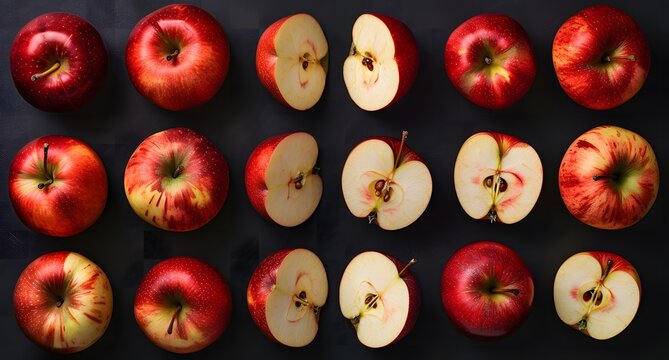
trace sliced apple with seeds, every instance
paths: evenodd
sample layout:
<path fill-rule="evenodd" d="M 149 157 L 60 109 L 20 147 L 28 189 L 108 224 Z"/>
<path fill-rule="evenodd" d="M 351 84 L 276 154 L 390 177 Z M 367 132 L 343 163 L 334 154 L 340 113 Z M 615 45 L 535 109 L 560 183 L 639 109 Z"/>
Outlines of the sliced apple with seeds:
<path fill-rule="evenodd" d="M 401 140 L 388 137 L 372 138 L 361 143 L 352 150 L 347 159 L 342 174 L 342 189 L 345 201 L 349 209 L 354 216 L 368 219 L 370 223 L 375 222 L 382 228 L 388 230 L 395 230 L 403 228 L 417 220 L 426 209 L 432 195 L 432 180 L 430 172 L 421 157 L 405 144 L 408 133 L 404 130 Z"/>
<path fill-rule="evenodd" d="M 418 53 L 413 35 L 407 26 L 399 20 L 387 16 L 375 14 L 363 14 L 355 21 L 352 32 L 352 43 L 350 53 L 344 63 L 343 72 L 345 83 L 352 100 L 362 109 L 372 111 L 382 109 L 397 101 L 407 93 L 415 79 L 419 64 Z"/>
<path fill-rule="evenodd" d="M 415 263 L 414 259 L 405 265 L 391 256 L 372 251 L 368 251 L 360 254 L 353 258 L 344 271 L 340 284 L 339 301 L 342 315 L 350 320 L 356 330 L 359 341 L 366 346 L 374 348 L 382 347 L 398 341 L 408 334 L 416 321 L 420 306 L 420 293 L 416 279 L 407 268 Z"/>
<path fill-rule="evenodd" d="M 264 31 L 259 41 L 256 54 L 256 69 L 260 80 L 264 87 L 278 100 L 285 105 L 298 110 L 306 110 L 314 106 L 319 100 L 324 90 L 328 68 L 328 44 L 324 34 L 319 24 L 311 15 L 302 13 L 282 18 L 273 24 Z"/>
<path fill-rule="evenodd" d="M 247 294 L 247 299 L 249 310 L 254 321 L 264 334 L 271 339 L 288 346 L 295 347 L 307 346 L 317 335 L 320 311 L 326 302 L 328 291 L 328 284 L 325 269 L 317 255 L 306 249 L 286 249 L 278 252 L 265 259 L 256 269 L 249 283 Z"/>
<path fill-rule="evenodd" d="M 468 215 L 476 219 L 485 219 L 493 222 L 497 221 L 508 224 L 518 222 L 528 215 L 536 203 L 542 187 L 543 175 L 543 169 L 539 156 L 531 146 L 519 139 L 509 135 L 491 132 L 479 132 L 467 139 L 458 153 L 454 169 L 454 185 L 459 202 Z"/>
<path fill-rule="evenodd" d="M 316 162 L 318 155 L 318 146 L 315 139 L 310 134 L 303 132 L 297 132 L 277 136 L 267 139 L 257 146 L 250 156 L 245 171 L 245 182 L 248 196 L 254 208 L 262 215 L 268 219 L 282 226 L 291 227 L 301 224 L 311 216 L 320 202 L 323 186 Z"/>
<path fill-rule="evenodd" d="M 574 255 L 563 263 L 556 274 L 554 285 L 554 301 L 557 314 L 563 322 L 593 338 L 600 340 L 612 338 L 624 330 L 634 318 L 639 306 L 641 293 L 640 280 L 635 268 L 625 259 L 615 254 L 604 252 L 583 252 Z"/>

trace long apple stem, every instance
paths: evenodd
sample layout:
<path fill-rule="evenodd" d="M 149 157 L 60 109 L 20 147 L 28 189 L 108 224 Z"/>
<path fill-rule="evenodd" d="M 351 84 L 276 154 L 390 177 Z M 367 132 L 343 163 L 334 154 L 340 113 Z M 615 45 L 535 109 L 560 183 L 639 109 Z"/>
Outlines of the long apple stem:
<path fill-rule="evenodd" d="M 402 136 L 400 146 L 395 160 L 394 169 L 396 169 L 399 163 L 403 149 L 403 147 L 408 137 L 408 131 L 404 130 L 406 131 L 402 131 Z"/>
<path fill-rule="evenodd" d="M 418 261 L 414 258 L 412 258 L 400 271 L 398 274 L 399 277 L 401 277 L 404 272 L 411 266 L 417 262 Z"/>
<path fill-rule="evenodd" d="M 588 307 L 586 312 L 578 324 L 578 329 L 582 331 L 587 328 L 587 322 L 589 315 L 593 309 L 593 305 L 599 305 L 598 300 L 600 293 L 600 289 L 604 281 L 609 274 L 613 265 L 613 261 L 610 259 L 608 259 L 606 265 L 599 282 L 596 287 L 592 291 L 592 296 L 590 297 Z"/>
<path fill-rule="evenodd" d="M 48 143 L 44 143 L 43 148 L 43 170 L 46 175 L 47 180 L 45 182 L 41 183 L 38 184 L 38 189 L 42 189 L 49 185 L 53 183 L 53 176 L 50 176 L 49 171 L 48 173 L 47 161 L 49 144 Z"/>
<path fill-rule="evenodd" d="M 613 60 L 624 60 L 635 61 L 636 59 L 634 55 L 624 56 L 610 56 L 608 55 L 603 58 L 604 63 L 605 62 L 610 62 Z"/>
<path fill-rule="evenodd" d="M 175 49 L 172 53 L 166 56 L 166 60 L 169 61 L 170 61 L 175 58 L 179 53 L 180 52 L 179 49 Z"/>
<path fill-rule="evenodd" d="M 174 322 L 182 309 L 182 305 L 178 303 L 177 308 L 171 320 L 167 330 L 167 334 L 171 335 L 173 331 Z"/>
<path fill-rule="evenodd" d="M 184 166 L 182 165 L 178 165 L 180 166 L 177 166 L 173 173 L 173 178 L 177 178 L 184 170 Z"/>
<path fill-rule="evenodd" d="M 57 61 L 47 70 L 41 73 L 33 74 L 31 77 L 31 81 L 35 81 L 52 73 L 57 70 L 60 66 L 61 65 L 59 61 Z"/>

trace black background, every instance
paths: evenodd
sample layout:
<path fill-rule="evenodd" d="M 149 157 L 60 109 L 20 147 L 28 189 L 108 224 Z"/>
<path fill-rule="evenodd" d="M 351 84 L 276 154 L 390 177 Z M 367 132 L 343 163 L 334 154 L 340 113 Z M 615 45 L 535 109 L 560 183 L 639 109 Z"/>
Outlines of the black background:
<path fill-rule="evenodd" d="M 669 24 L 666 19 L 669 2 L 608 1 L 629 13 L 641 25 L 652 51 L 650 75 L 638 96 L 615 110 L 589 111 L 569 99 L 559 87 L 551 62 L 551 41 L 560 24 L 580 9 L 596 2 L 586 1 L 283 1 L 261 0 L 229 1 L 194 1 L 218 19 L 228 34 L 232 56 L 229 75 L 220 92 L 207 105 L 184 112 L 168 112 L 155 106 L 136 93 L 126 74 L 124 55 L 128 35 L 139 19 L 168 1 L 32 1 L 0 0 L 0 172 L 0 260 L 0 336 L 3 342 L 2 359 L 53 356 L 28 341 L 15 323 L 11 299 L 13 288 L 22 269 L 35 258 L 49 251 L 72 250 L 84 254 L 103 268 L 112 283 L 115 304 L 112 321 L 104 336 L 92 347 L 73 357 L 118 358 L 122 356 L 137 358 L 176 357 L 151 344 L 136 325 L 132 309 L 134 293 L 144 273 L 159 260 L 173 256 L 194 256 L 213 264 L 231 284 L 234 311 L 230 325 L 219 341 L 195 355 L 199 357 L 365 358 L 430 356 L 451 359 L 502 358 L 658 358 L 668 335 L 666 303 L 669 291 L 665 283 L 668 246 L 662 225 L 667 223 L 669 198 L 662 187 L 650 213 L 638 225 L 619 231 L 596 230 L 571 217 L 560 199 L 557 183 L 558 165 L 567 147 L 578 135 L 600 124 L 614 124 L 636 131 L 652 143 L 661 167 L 661 179 L 669 179 L 666 109 Z M 126 162 L 137 145 L 148 135 L 175 126 L 188 126 L 209 136 L 228 159 L 231 171 L 230 193 L 222 211 L 205 227 L 189 233 L 169 233 L 149 226 L 132 212 L 123 192 L 123 174 Z M 98 222 L 83 234 L 67 239 L 50 238 L 31 232 L 18 220 L 7 198 L 7 169 L 15 153 L 30 140 L 49 133 L 75 136 L 89 143 L 101 155 L 107 169 L 110 186 L 107 207 Z M 86 18 L 100 31 L 110 56 L 110 75 L 94 101 L 79 112 L 64 114 L 43 113 L 24 102 L 13 86 L 8 62 L 10 45 L 19 29 L 32 18 L 48 11 L 68 11 Z M 451 325 L 442 308 L 439 289 L 441 272 L 447 259 L 461 246 L 484 239 L 502 242 L 518 252 L 532 272 L 536 289 L 533 309 L 525 324 L 510 336 L 496 342 L 482 342 L 463 336 Z M 510 110 L 492 111 L 476 107 L 459 95 L 446 77 L 443 66 L 443 47 L 450 32 L 468 17 L 487 12 L 504 12 L 519 21 L 528 33 L 537 55 L 537 78 L 529 93 Z M 433 175 L 434 189 L 429 207 L 417 222 L 402 230 L 389 233 L 352 216 L 343 201 L 340 182 L 341 171 L 349 151 L 364 138 L 377 135 L 399 136 L 403 129 L 409 130 L 409 144 L 424 157 Z M 539 200 L 527 218 L 514 225 L 491 224 L 469 218 L 460 207 L 453 188 L 452 171 L 457 151 L 468 136 L 482 130 L 505 132 L 525 140 L 539 152 L 544 168 L 544 185 Z M 327 266 L 330 290 L 316 341 L 301 350 L 288 348 L 267 340 L 255 326 L 247 312 L 245 293 L 249 278 L 260 260 L 284 247 L 306 247 L 316 252 Z M 403 340 L 382 350 L 367 349 L 358 342 L 352 327 L 341 315 L 338 304 L 338 282 L 348 261 L 360 251 L 382 250 L 406 261 L 415 256 L 419 261 L 412 269 L 421 284 L 423 304 L 415 329 Z M 565 326 L 556 315 L 552 300 L 553 278 L 560 264 L 573 253 L 587 250 L 604 250 L 619 253 L 637 267 L 643 286 L 641 305 L 633 323 L 622 333 L 609 341 L 595 341 Z M 311 219 L 296 228 L 283 228 L 260 218 L 247 200 L 243 180 L 244 165 L 254 146 L 269 136 L 296 130 L 308 131 L 317 139 L 320 149 L 319 161 L 325 186 L 321 204 Z M 352 24 L 362 12 L 379 12 L 402 19 L 415 34 L 422 63 L 415 83 L 406 97 L 387 110 L 371 113 L 359 109 L 348 97 L 341 70 L 350 45 Z M 280 106 L 261 86 L 255 72 L 255 50 L 260 33 L 275 20 L 296 12 L 310 12 L 322 25 L 330 46 L 330 70 L 324 95 L 315 107 L 303 113 Z"/>

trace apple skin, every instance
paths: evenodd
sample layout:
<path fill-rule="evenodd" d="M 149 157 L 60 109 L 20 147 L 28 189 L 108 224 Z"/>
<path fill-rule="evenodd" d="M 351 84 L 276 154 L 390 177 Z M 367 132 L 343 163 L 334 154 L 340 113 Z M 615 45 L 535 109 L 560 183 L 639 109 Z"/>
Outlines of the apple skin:
<path fill-rule="evenodd" d="M 108 191 L 108 184 L 106 172 L 103 163 L 93 149 L 82 141 L 71 137 L 56 135 L 38 137 L 24 146 L 16 155 L 10 166 L 9 177 L 9 197 L 17 215 L 26 226 L 34 231 L 48 236 L 67 237 L 81 233 L 95 223 L 105 208 Z M 46 165 L 50 173 L 45 172 L 44 167 L 45 144 L 48 144 Z M 49 177 L 53 179 L 52 183 L 47 185 Z"/>
<path fill-rule="evenodd" d="M 534 284 L 530 273 L 520 257 L 511 249 L 497 242 L 483 241 L 467 245 L 456 252 L 448 261 L 443 270 L 441 286 L 442 301 L 447 315 L 458 329 L 469 336 L 483 340 L 493 340 L 509 334 L 521 325 L 531 310 L 534 294 Z M 515 290 L 516 294 L 503 290 Z M 494 287 L 498 293 L 491 292 Z"/>
<path fill-rule="evenodd" d="M 630 16 L 621 10 L 607 5 L 597 5 L 583 9 L 569 19 L 560 27 L 555 36 L 552 50 L 553 64 L 560 84 L 569 97 L 582 106 L 595 110 L 604 110 L 617 107 L 629 100 L 640 90 L 646 79 L 650 68 L 650 52 L 644 36 L 640 28 Z"/>
<path fill-rule="evenodd" d="M 150 269 L 142 280 L 137 290 L 134 305 L 134 314 L 138 325 L 151 342 L 162 349 L 176 353 L 191 353 L 207 347 L 219 338 L 228 326 L 232 311 L 232 298 L 228 284 L 218 271 L 211 265 L 192 257 L 174 257 L 162 261 Z M 168 330 L 172 321 L 173 332 L 169 335 Z"/>
<path fill-rule="evenodd" d="M 46 111 L 57 112 L 78 110 L 90 101 L 99 88 L 106 76 L 108 69 L 108 55 L 101 36 L 91 24 L 81 17 L 67 13 L 46 13 L 35 18 L 26 24 L 17 34 L 10 51 L 11 74 L 17 90 L 26 101 L 37 108 Z M 57 63 L 61 64 L 59 68 L 51 72 L 46 72 Z M 39 74 L 44 75 L 32 81 L 33 76 Z"/>
<path fill-rule="evenodd" d="M 501 109 L 509 107 L 521 99 L 531 87 L 536 75 L 535 55 L 527 34 L 520 24 L 509 16 L 498 14 L 483 14 L 472 17 L 457 27 L 450 35 L 445 45 L 444 58 L 446 73 L 458 91 L 469 100 L 479 106 L 490 109 Z"/>
<path fill-rule="evenodd" d="M 277 52 L 275 46 L 275 39 L 279 31 L 286 21 L 297 15 L 309 15 L 307 14 L 295 14 L 284 17 L 278 20 L 271 25 L 264 31 L 259 40 L 256 55 L 256 71 L 261 83 L 269 92 L 274 98 L 286 107 L 293 108 L 283 97 L 276 82 L 275 73 L 275 67 L 277 56 Z M 326 52 L 324 57 L 317 60 L 323 68 L 327 77 L 328 65 L 328 60 L 329 52 Z M 301 110 L 308 110 L 306 109 L 298 109 Z"/>
<path fill-rule="evenodd" d="M 162 108 L 175 111 L 186 110 L 206 103 L 218 92 L 227 75 L 230 59 L 229 43 L 222 27 L 213 16 L 197 6 L 184 4 L 172 4 L 154 11 L 141 19 L 130 34 L 126 50 L 126 64 L 130 79 L 139 93 Z M 175 51 L 179 52 L 172 56 Z"/>
<path fill-rule="evenodd" d="M 59 353 L 73 353 L 81 351 L 91 346 L 104 334 L 111 320 L 113 304 L 112 290 L 108 279 L 102 269 L 82 255 L 72 252 L 63 251 L 48 253 L 37 258 L 24 269 L 15 286 L 13 300 L 14 311 L 18 325 L 29 339 L 43 348 Z"/>
<path fill-rule="evenodd" d="M 398 259 L 388 254 L 384 253 L 383 254 L 394 263 L 397 268 L 398 273 L 405 269 L 400 275 L 400 277 L 405 283 L 408 289 L 409 295 L 409 310 L 407 316 L 407 320 L 404 327 L 398 336 L 391 344 L 392 344 L 402 339 L 409 334 L 409 333 L 413 328 L 417 320 L 420 310 L 422 298 L 418 282 L 416 278 L 407 266 L 407 263 L 402 262 Z"/>
<path fill-rule="evenodd" d="M 558 175 L 558 184 L 561 196 L 568 210 L 578 219 L 584 223 L 597 228 L 613 230 L 628 227 L 638 222 L 650 211 L 659 191 L 659 168 L 655 154 L 649 143 L 641 136 L 629 130 L 615 126 L 603 125 L 592 129 L 579 136 L 568 148 L 562 160 Z"/>
<path fill-rule="evenodd" d="M 271 137 L 261 142 L 253 151 L 249 157 L 245 170 L 245 184 L 249 200 L 256 211 L 269 221 L 273 221 L 266 210 L 265 205 L 267 186 L 265 182 L 265 175 L 272 155 L 279 143 L 293 133 L 287 133 L 277 136 Z"/>
<path fill-rule="evenodd" d="M 140 144 L 127 163 L 124 178 L 125 192 L 130 205 L 138 216 L 147 222 L 161 229 L 181 232 L 195 230 L 205 225 L 217 215 L 226 200 L 229 183 L 229 172 L 226 160 L 213 143 L 204 136 L 190 129 L 184 128 L 172 128 L 151 135 Z M 180 160 L 175 159 L 175 154 Z"/>

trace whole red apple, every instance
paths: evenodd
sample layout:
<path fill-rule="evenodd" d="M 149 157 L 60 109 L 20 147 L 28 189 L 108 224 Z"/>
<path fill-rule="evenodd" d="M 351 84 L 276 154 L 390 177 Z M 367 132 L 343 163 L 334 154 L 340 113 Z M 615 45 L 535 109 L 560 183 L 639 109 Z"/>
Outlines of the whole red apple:
<path fill-rule="evenodd" d="M 147 222 L 161 229 L 173 231 L 189 231 L 202 227 L 214 218 L 222 207 L 227 196 L 229 181 L 229 172 L 226 160 L 217 148 L 209 139 L 193 130 L 185 128 L 172 128 L 151 135 L 142 142 L 131 156 L 125 169 L 124 182 L 126 196 L 134 212 Z"/>
<path fill-rule="evenodd" d="M 54 135 L 40 137 L 26 144 L 16 155 L 10 166 L 9 179 L 9 197 L 16 213 L 25 225 L 35 231 L 50 236 L 66 237 L 75 235 L 90 227 L 99 218 L 105 207 L 108 190 L 107 176 L 103 163 L 94 150 L 82 141 L 71 137 Z"/>
<path fill-rule="evenodd" d="M 450 35 L 445 45 L 444 58 L 446 73 L 458 91 L 475 104 L 490 109 L 500 109 L 509 107 L 521 99 L 527 92 L 535 79 L 536 69 L 534 52 L 526 32 L 519 23 L 507 15 L 497 14 L 483 14 L 472 17 L 457 27 Z"/>
<path fill-rule="evenodd" d="M 643 137 L 629 130 L 615 126 L 600 126 L 586 132 L 577 138 L 568 148 L 561 162 L 558 177 L 558 183 L 561 196 L 568 210 L 579 220 L 591 226 L 602 229 L 619 229 L 631 226 L 643 218 L 654 204 L 659 188 L 659 168 L 655 154 L 651 146 Z"/>
<path fill-rule="evenodd" d="M 35 18 L 26 24 L 17 34 L 10 51 L 11 74 L 16 88 L 26 101 L 37 108 L 47 111 L 70 111 L 79 109 L 88 103 L 100 86 L 107 73 L 108 63 L 107 52 L 101 37 L 95 28 L 83 18 L 69 13 L 46 13 Z"/>
<path fill-rule="evenodd" d="M 632 98 L 641 88 L 648 74 L 650 63 L 650 52 L 644 36 L 640 28 L 630 16 L 621 10 L 607 5 L 597 5 L 583 9 L 566 21 L 558 30 L 554 38 L 552 53 L 554 67 L 560 84 L 569 97 L 584 107 L 597 110 L 611 109 L 620 105 Z"/>
<path fill-rule="evenodd" d="M 327 299 L 328 289 L 327 277 L 324 266 L 318 256 L 309 250 L 300 248 L 280 250 L 264 259 L 256 268 L 249 282 L 247 290 L 247 300 L 248 308 L 252 318 L 258 327 L 268 338 L 285 345 L 293 347 L 300 347 L 305 346 L 312 342 L 318 332 L 320 313 Z"/>
<path fill-rule="evenodd" d="M 28 338 L 35 343 L 49 350 L 60 353 L 72 353 L 81 351 L 91 346 L 104 334 L 111 319 L 113 304 L 112 290 L 108 279 L 102 269 L 85 257 L 77 253 L 64 251 L 45 254 L 32 261 L 22 272 L 15 286 L 13 302 L 15 315 L 19 326 Z"/>
<path fill-rule="evenodd" d="M 534 287 L 531 275 L 521 258 L 511 248 L 496 242 L 482 241 L 470 244 L 458 250 L 446 263 L 442 275 L 441 292 L 444 308 L 448 316 L 456 326 L 467 335 L 482 339 L 494 339 L 507 335 L 520 326 L 528 315 L 532 305 L 534 294 Z"/>
<path fill-rule="evenodd" d="M 232 300 L 230 290 L 226 281 L 214 267 L 200 260 L 189 257 L 175 257 L 160 262 L 150 269 L 141 282 L 137 290 L 134 306 L 135 318 L 140 328 L 151 341 L 160 348 L 177 353 L 191 353 L 207 347 L 219 338 L 228 326 L 232 310 Z"/>
<path fill-rule="evenodd" d="M 230 61 L 229 44 L 223 29 L 214 17 L 204 10 L 194 5 L 180 4 L 172 4 L 159 9 L 141 19 L 130 34 L 126 50 L 126 64 L 130 79 L 137 90 L 145 97 L 160 107 L 170 110 L 183 110 L 195 107 L 207 102 L 218 92 L 226 77 Z"/>

